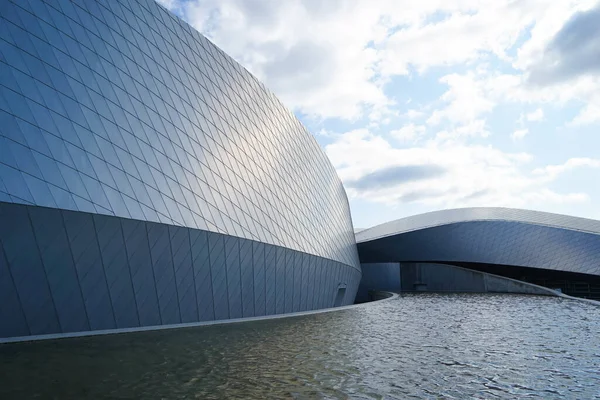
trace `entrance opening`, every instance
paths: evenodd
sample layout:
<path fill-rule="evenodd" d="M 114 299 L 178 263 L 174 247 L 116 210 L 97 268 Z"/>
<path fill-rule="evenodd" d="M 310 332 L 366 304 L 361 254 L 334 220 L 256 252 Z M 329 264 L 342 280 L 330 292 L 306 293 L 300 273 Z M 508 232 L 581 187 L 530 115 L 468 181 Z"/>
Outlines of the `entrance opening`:
<path fill-rule="evenodd" d="M 339 287 L 337 291 L 337 293 L 334 304 L 334 307 L 338 307 L 342 305 L 343 300 L 345 296 L 346 291 L 346 287 Z"/>

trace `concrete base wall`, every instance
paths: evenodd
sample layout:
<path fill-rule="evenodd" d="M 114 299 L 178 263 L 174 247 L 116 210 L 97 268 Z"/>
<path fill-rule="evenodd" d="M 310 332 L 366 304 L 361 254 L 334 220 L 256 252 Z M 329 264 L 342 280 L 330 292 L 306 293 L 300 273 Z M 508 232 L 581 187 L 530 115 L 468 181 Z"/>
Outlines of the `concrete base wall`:
<path fill-rule="evenodd" d="M 450 265 L 431 263 L 364 263 L 362 267 L 363 276 L 356 297 L 357 302 L 370 301 L 369 290 L 382 290 L 396 292 L 460 292 L 483 293 L 507 293 L 545 295 L 558 296 L 557 292 L 547 288 L 500 276 Z"/>
<path fill-rule="evenodd" d="M 400 263 L 401 283 L 402 292 L 420 291 L 435 292 L 463 292 L 486 293 L 506 293 L 548 295 L 557 296 L 557 292 L 547 288 L 500 276 L 449 265 L 430 263 Z"/>

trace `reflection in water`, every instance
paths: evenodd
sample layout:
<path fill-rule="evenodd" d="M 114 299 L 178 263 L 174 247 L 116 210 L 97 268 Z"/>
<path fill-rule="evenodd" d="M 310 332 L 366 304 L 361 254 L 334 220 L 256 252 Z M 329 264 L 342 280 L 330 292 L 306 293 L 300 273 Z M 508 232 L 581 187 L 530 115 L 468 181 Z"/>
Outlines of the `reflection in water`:
<path fill-rule="evenodd" d="M 5 345 L 0 346 L 0 398 L 31 398 L 35 396 L 61 398 L 269 398 L 350 398 L 369 399 L 392 398 L 481 398 L 600 399 L 600 308 L 586 303 L 556 298 L 497 295 L 423 295 L 409 296 L 348 310 L 294 318 L 205 327 Z"/>

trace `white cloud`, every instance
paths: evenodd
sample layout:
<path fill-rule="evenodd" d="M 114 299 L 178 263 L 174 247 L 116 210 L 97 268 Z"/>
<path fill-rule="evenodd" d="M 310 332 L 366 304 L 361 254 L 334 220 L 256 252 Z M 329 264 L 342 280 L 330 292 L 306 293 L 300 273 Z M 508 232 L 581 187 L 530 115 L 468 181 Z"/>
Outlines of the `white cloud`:
<path fill-rule="evenodd" d="M 570 123 L 571 126 L 579 126 L 588 125 L 594 123 L 600 122 L 600 96 L 594 96 L 587 105 L 583 107 L 580 111 L 573 119 Z"/>
<path fill-rule="evenodd" d="M 426 114 L 423 111 L 414 109 L 410 109 L 404 113 L 403 116 L 404 117 L 410 120 L 412 120 L 420 118 L 424 116 Z"/>
<path fill-rule="evenodd" d="M 532 155 L 525 153 L 507 153 L 490 146 L 470 146 L 454 143 L 430 143 L 424 146 L 402 149 L 394 148 L 387 140 L 364 129 L 360 129 L 340 135 L 336 141 L 326 147 L 326 152 L 346 184 L 351 197 L 364 198 L 390 206 L 394 206 L 403 203 L 417 202 L 424 205 L 439 208 L 485 205 L 520 207 L 531 206 L 531 202 L 559 204 L 584 201 L 589 198 L 583 193 L 560 193 L 549 189 L 547 185 L 555 175 L 529 172 L 527 166 L 532 159 Z M 380 185 L 382 174 L 390 171 L 402 171 L 402 175 L 396 180 L 385 174 L 386 186 Z M 379 184 L 368 185 L 368 178 L 377 178 Z M 409 177 L 405 175 L 406 170 L 418 173 Z"/>
<path fill-rule="evenodd" d="M 515 131 L 511 134 L 511 139 L 515 141 L 520 140 L 526 136 L 529 132 L 530 131 L 526 128 L 522 129 L 519 129 Z"/>
<path fill-rule="evenodd" d="M 533 171 L 535 175 L 544 177 L 548 180 L 552 180 L 564 173 L 575 169 L 584 167 L 593 168 L 600 168 L 600 159 L 584 158 L 570 158 L 565 163 L 556 165 L 550 165 L 542 168 L 538 168 Z"/>
<path fill-rule="evenodd" d="M 374 69 L 378 59 L 377 52 L 369 44 L 385 35 L 385 28 L 379 23 L 382 16 L 381 7 L 370 7 L 367 1 L 348 2 L 336 1 L 321 2 L 292 0 L 283 2 L 270 0 L 248 2 L 241 0 L 194 0 L 171 5 L 179 8 L 183 17 L 265 82 L 291 108 L 318 118 L 339 117 L 352 120 L 361 116 L 366 111 L 383 108 L 392 103 L 383 93 L 382 84 L 377 81 Z"/>
<path fill-rule="evenodd" d="M 464 75 L 456 74 L 447 75 L 439 79 L 441 83 L 448 85 L 448 89 L 439 99 L 446 105 L 439 109 L 435 110 L 427 121 L 428 124 L 437 125 L 445 121 L 455 124 L 467 124 L 474 121 L 484 114 L 492 110 L 495 104 L 486 94 L 484 88 L 479 83 L 480 73 L 470 72 Z"/>
<path fill-rule="evenodd" d="M 406 125 L 399 129 L 391 131 L 390 134 L 393 137 L 403 142 L 414 142 L 426 132 L 426 127 L 421 125 L 416 125 L 412 123 Z"/>
<path fill-rule="evenodd" d="M 179 1 L 177 0 L 156 0 L 158 3 L 162 5 L 166 8 L 171 10 L 175 9 L 178 5 Z"/>
<path fill-rule="evenodd" d="M 366 114 L 376 122 L 393 112 L 394 103 L 384 89 L 392 76 L 410 74 L 412 69 L 421 73 L 434 67 L 471 64 L 474 69 L 492 55 L 513 64 L 518 72 L 516 79 L 520 81 L 543 56 L 543 52 L 553 36 L 576 11 L 588 9 L 593 5 L 593 0 L 529 0 L 515 1 L 459 0 L 455 1 L 431 0 L 412 2 L 358 0 L 350 2 L 331 0 L 326 2 L 291 0 L 283 2 L 272 0 L 253 1 L 237 0 L 158 0 L 165 6 L 177 12 L 260 78 L 289 106 L 300 112 L 319 118 L 338 117 L 354 120 Z M 434 113 L 430 122 L 436 123 L 445 118 L 452 122 L 457 119 L 472 120 L 491 110 L 495 104 L 474 84 L 477 80 L 471 75 L 450 74 L 442 79 L 450 87 L 442 101 L 450 104 Z M 516 57 L 510 55 L 516 43 L 522 44 L 516 51 Z M 532 36 L 522 43 L 525 32 L 530 29 Z"/>
<path fill-rule="evenodd" d="M 540 108 L 539 108 L 534 111 L 530 113 L 529 112 L 526 116 L 527 121 L 533 122 L 537 122 L 542 121 L 544 117 L 544 113 L 542 109 Z"/>

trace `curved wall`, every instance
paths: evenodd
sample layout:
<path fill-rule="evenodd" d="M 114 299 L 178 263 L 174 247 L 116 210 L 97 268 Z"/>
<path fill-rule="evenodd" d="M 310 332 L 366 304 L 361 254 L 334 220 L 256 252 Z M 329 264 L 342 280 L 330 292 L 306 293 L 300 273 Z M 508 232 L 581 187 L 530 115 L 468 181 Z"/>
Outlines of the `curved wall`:
<path fill-rule="evenodd" d="M 3 257 L 0 261 L 0 280 L 15 309 L 3 309 L 3 317 L 35 321 L 44 305 L 60 316 L 58 296 L 67 304 L 75 296 L 83 302 L 88 322 L 84 327 L 95 330 L 90 321 L 99 303 L 119 301 L 121 294 L 110 295 L 113 285 L 124 286 L 121 277 L 111 280 L 107 271 L 115 252 L 129 252 L 128 240 L 143 241 L 153 279 L 132 288 L 134 297 L 154 286 L 155 296 L 171 305 L 174 292 L 165 289 L 177 281 L 175 232 L 186 232 L 188 239 L 200 233 L 223 238 L 223 245 L 208 262 L 210 271 L 225 275 L 212 278 L 215 305 L 225 301 L 218 290 L 228 290 L 227 300 L 245 302 L 241 283 L 257 271 L 245 243 L 274 247 L 283 254 L 274 261 L 288 287 L 331 286 L 332 302 L 338 286 L 347 286 L 345 304 L 352 302 L 361 276 L 346 193 L 331 164 L 307 130 L 261 83 L 203 36 L 151 0 L 40 0 L 18 1 L 7 0 L 0 3 L 0 202 L 4 202 L 1 226 L 20 227 L 23 238 L 16 241 L 8 228 L 2 230 Z M 121 243 L 104 248 L 99 237 L 105 217 L 121 235 L 106 238 Z M 72 330 L 50 322 L 45 328 L 29 329 L 28 335 Z M 45 252 L 53 240 L 63 237 L 60 253 L 46 259 Z M 139 232 L 130 237 L 124 234 L 132 220 L 143 221 Z M 67 216 L 77 215 L 83 225 L 71 233 Z M 87 237 L 80 255 L 72 243 Z M 48 298 L 28 299 L 44 287 Z M 313 267 L 297 267 L 296 254 Z M 237 312 L 219 313 L 211 318 L 239 316 Z M 134 280 L 133 262 L 118 267 L 127 269 Z M 294 304 L 282 311 L 298 311 L 304 306 Z M 319 271 L 321 282 L 316 282 L 312 271 Z M 87 282 L 89 271 L 96 271 L 93 279 Z M 197 310 L 195 320 L 205 318 Z M 327 301 L 312 308 L 330 305 Z M 228 276 L 228 263 L 234 266 Z"/>
<path fill-rule="evenodd" d="M 361 262 L 387 262 L 398 261 L 421 262 L 459 262 L 517 266 L 600 275 L 600 233 L 593 230 L 600 226 L 598 221 L 546 213 L 506 209 L 475 209 L 448 210 L 411 217 L 386 224 L 360 233 L 357 238 Z"/>

